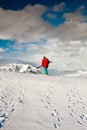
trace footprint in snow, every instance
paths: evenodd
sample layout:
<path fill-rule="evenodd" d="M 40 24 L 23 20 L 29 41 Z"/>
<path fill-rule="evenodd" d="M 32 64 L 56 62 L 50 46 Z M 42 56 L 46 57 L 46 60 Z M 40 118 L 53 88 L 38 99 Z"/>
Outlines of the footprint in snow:
<path fill-rule="evenodd" d="M 49 96 L 47 96 L 47 99 L 49 99 Z"/>
<path fill-rule="evenodd" d="M 53 124 L 54 128 L 57 128 L 61 126 L 62 118 L 59 118 L 58 116 L 57 122 Z"/>
<path fill-rule="evenodd" d="M 44 107 L 48 109 L 49 107 L 50 106 L 46 106 Z"/>
<path fill-rule="evenodd" d="M 55 108 L 53 113 L 50 114 L 54 117 L 56 117 L 57 122 L 53 124 L 54 128 L 56 128 L 60 127 L 63 119 L 60 117 L 58 112 Z"/>
<path fill-rule="evenodd" d="M 77 120 L 77 123 L 81 124 L 79 125 L 84 125 L 84 122 L 82 122 L 79 120 Z"/>
<path fill-rule="evenodd" d="M 43 101 L 45 100 L 41 99 L 42 102 L 45 102 Z"/>
<path fill-rule="evenodd" d="M 8 117 L 8 114 L 3 114 L 1 115 L 0 116 L 0 128 L 3 127 L 4 124 Z"/>
<path fill-rule="evenodd" d="M 52 114 L 52 116 L 56 116 L 60 114 L 58 112 L 55 108 L 54 111 Z"/>
<path fill-rule="evenodd" d="M 56 123 L 53 124 L 54 128 L 56 128 L 60 127 L 60 125 Z"/>
<path fill-rule="evenodd" d="M 19 98 L 19 103 L 22 103 L 23 105 L 23 101 L 22 98 Z"/>
<path fill-rule="evenodd" d="M 55 113 L 50 114 L 53 116 L 57 116 L 57 114 Z"/>

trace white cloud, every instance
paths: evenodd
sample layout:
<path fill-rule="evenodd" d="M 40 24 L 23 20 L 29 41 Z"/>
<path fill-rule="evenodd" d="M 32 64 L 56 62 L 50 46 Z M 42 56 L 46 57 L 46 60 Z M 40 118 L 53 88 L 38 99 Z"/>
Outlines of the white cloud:
<path fill-rule="evenodd" d="M 49 24 L 49 22 L 44 21 L 41 16 L 47 9 L 46 7 L 38 4 L 37 5 L 31 6 L 30 5 L 26 7 L 22 10 L 19 11 L 5 10 L 1 8 L 0 9 L 0 38 L 3 39 L 14 39 L 18 41 L 16 42 L 23 43 L 24 43 L 32 41 L 39 41 L 40 38 L 57 38 L 63 41 L 72 40 L 87 40 L 87 23 L 85 22 L 86 18 L 87 17 L 83 16 L 81 12 L 83 11 L 84 7 L 82 6 L 77 9 L 76 10 L 76 11 L 72 13 L 68 13 L 64 14 L 65 19 L 66 19 L 65 23 L 64 23 L 59 26 L 55 28 L 56 27 L 51 26 L 51 24 Z M 65 3 L 62 3 L 54 7 L 55 10 L 65 7 Z M 57 17 L 56 16 L 49 13 L 48 16 L 48 17 L 53 18 Z"/>
<path fill-rule="evenodd" d="M 60 3 L 60 4 L 53 7 L 53 11 L 55 11 L 56 12 L 64 9 L 66 4 L 64 2 Z"/>
<path fill-rule="evenodd" d="M 32 50 L 33 51 L 38 50 L 38 46 L 35 44 L 29 44 L 27 47 L 27 48 L 30 52 Z"/>
<path fill-rule="evenodd" d="M 70 13 L 66 13 L 63 15 L 65 19 L 66 19 L 64 23 L 55 28 L 55 30 L 53 32 L 52 37 L 58 38 L 63 40 L 64 41 L 73 40 L 77 40 L 75 41 L 80 40 L 85 40 L 83 41 L 87 40 L 87 32 L 86 34 L 87 30 L 87 21 L 86 23 L 87 17 L 83 15 L 82 16 L 82 12 L 84 8 L 82 5 L 81 7 L 77 8 L 74 12 Z"/>
<path fill-rule="evenodd" d="M 24 10 L 16 11 L 6 10 L 0 9 L 0 38 L 13 39 L 15 39 L 19 41 L 20 43 L 24 41 L 24 42 L 29 41 L 33 41 L 37 40 L 41 37 L 44 37 L 49 34 L 49 31 L 46 31 L 50 29 L 50 26 L 46 23 L 45 23 L 41 17 L 41 16 L 46 9 L 45 6 L 37 5 L 33 5 L 35 6 L 28 6 L 23 9 Z"/>
<path fill-rule="evenodd" d="M 50 13 L 46 16 L 52 19 L 55 19 L 57 17 L 56 14 L 54 14 Z"/>
<path fill-rule="evenodd" d="M 77 11 L 76 11 L 72 13 L 68 13 L 64 14 L 65 19 L 66 17 L 66 22 L 62 24 L 57 28 L 56 29 L 55 37 L 56 36 L 58 36 L 56 34 L 58 34 L 59 38 L 65 40 L 63 41 L 67 40 L 65 41 L 70 40 L 85 40 L 83 41 L 87 40 L 87 32 L 86 34 L 87 30 L 86 16 L 84 16 L 80 13 Z"/>
<path fill-rule="evenodd" d="M 72 45 L 76 45 L 77 46 L 81 45 L 81 41 L 72 41 L 71 39 L 70 44 Z"/>
<path fill-rule="evenodd" d="M 4 57 L 0 55 L 0 60 L 4 59 L 2 58 Z"/>
<path fill-rule="evenodd" d="M 77 8 L 76 12 L 81 13 L 85 8 L 83 5 L 81 6 L 78 8 Z"/>
<path fill-rule="evenodd" d="M 74 21 L 75 25 L 77 23 L 84 23 L 86 20 L 86 16 L 85 18 L 82 14 L 82 12 L 84 8 L 84 6 L 80 6 L 82 7 L 77 8 L 74 13 L 68 13 L 64 14 L 64 16 L 67 20 L 69 22 L 73 23 Z"/>
<path fill-rule="evenodd" d="M 1 48 L 0 47 L 0 52 L 5 52 L 5 49 Z"/>

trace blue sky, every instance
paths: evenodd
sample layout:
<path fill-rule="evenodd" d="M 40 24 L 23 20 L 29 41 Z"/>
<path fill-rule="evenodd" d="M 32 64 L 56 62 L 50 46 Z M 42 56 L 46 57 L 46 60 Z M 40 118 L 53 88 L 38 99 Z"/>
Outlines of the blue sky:
<path fill-rule="evenodd" d="M 57 62 L 58 61 L 62 58 L 68 59 L 66 57 L 74 59 L 83 57 L 82 61 L 83 60 L 85 61 L 86 50 L 87 46 L 87 1 L 85 0 L 72 0 L 74 1 L 66 0 L 16 0 L 0 0 L 0 59 L 21 59 L 27 61 L 32 61 L 38 64 L 39 64 L 40 60 L 44 54 L 45 55 L 48 56 L 51 60 L 54 56 Z M 71 64 L 71 61 L 68 63 L 66 64 Z M 85 52 L 84 54 L 82 53 Z M 61 63 L 62 65 L 62 60 Z"/>

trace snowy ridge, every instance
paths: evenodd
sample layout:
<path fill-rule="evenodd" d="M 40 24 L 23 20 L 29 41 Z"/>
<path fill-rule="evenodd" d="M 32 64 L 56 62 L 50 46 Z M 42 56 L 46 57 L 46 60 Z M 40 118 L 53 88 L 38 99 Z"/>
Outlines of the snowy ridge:
<path fill-rule="evenodd" d="M 37 69 L 37 68 L 29 64 L 21 64 L 15 63 L 11 63 L 4 66 L 1 66 L 0 69 L 1 70 L 7 71 L 20 72 L 24 73 L 29 72 L 37 74 L 39 73 L 42 74 L 42 73 L 41 69 Z M 85 70 L 80 69 L 78 70 L 71 70 L 73 71 L 67 70 L 55 70 L 57 71 L 50 69 L 50 74 L 48 75 L 55 75 L 56 76 L 63 75 L 67 77 L 81 77 L 86 76 L 87 78 L 87 71 Z"/>
<path fill-rule="evenodd" d="M 81 77 L 86 76 L 87 78 L 87 71 L 83 70 L 79 69 L 81 70 L 78 70 L 72 73 L 68 73 L 67 75 L 65 74 L 67 77 Z"/>
<path fill-rule="evenodd" d="M 0 67 L 0 70 L 12 71 L 17 72 L 28 72 L 37 73 L 41 73 L 40 70 L 35 67 L 31 66 L 33 65 L 25 64 L 19 64 L 13 63 L 15 64 L 8 64 L 4 66 Z"/>
<path fill-rule="evenodd" d="M 87 75 L 87 71 L 83 70 L 79 70 L 78 73 L 80 75 Z"/>

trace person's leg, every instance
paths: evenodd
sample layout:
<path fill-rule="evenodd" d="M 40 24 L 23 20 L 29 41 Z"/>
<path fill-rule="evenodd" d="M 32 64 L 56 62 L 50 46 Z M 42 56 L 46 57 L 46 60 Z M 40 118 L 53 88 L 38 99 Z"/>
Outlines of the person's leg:
<path fill-rule="evenodd" d="M 43 68 L 44 74 L 47 74 L 48 76 L 48 72 L 47 68 Z"/>

